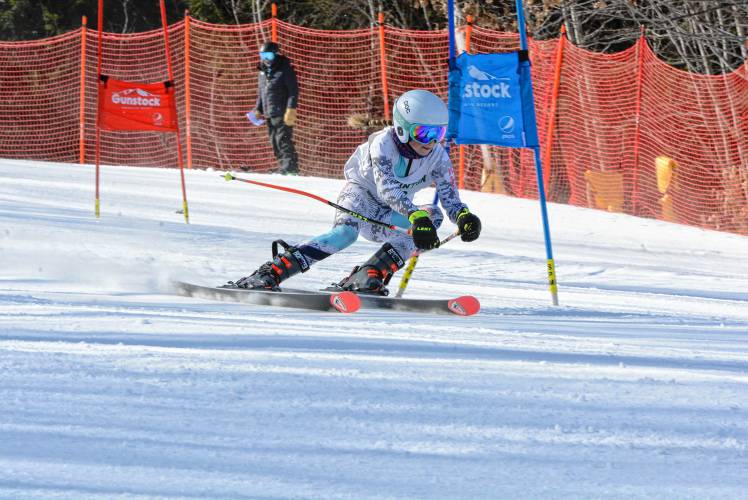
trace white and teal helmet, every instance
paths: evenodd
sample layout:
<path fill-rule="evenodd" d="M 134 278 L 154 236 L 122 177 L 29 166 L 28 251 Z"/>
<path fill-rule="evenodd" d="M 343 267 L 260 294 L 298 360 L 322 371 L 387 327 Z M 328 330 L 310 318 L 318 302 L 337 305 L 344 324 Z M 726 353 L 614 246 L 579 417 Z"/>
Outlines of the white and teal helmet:
<path fill-rule="evenodd" d="M 445 137 L 449 116 L 447 106 L 438 96 L 426 90 L 418 89 L 406 92 L 396 99 L 393 106 L 393 122 L 398 139 L 403 143 L 407 143 L 411 138 L 423 144 L 427 144 L 432 141 L 440 141 Z"/>

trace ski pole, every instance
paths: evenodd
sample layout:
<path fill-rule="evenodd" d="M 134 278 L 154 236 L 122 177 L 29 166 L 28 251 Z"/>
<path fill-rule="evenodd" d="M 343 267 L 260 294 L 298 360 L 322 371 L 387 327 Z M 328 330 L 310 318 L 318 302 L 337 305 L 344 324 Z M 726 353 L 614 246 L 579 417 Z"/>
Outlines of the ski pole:
<path fill-rule="evenodd" d="M 417 263 L 419 255 L 429 250 L 416 250 L 411 255 L 409 259 L 408 264 L 401 279 L 395 298 L 401 298 L 408 284 Z M 458 230 L 447 237 L 440 242 L 439 247 L 440 247 L 453 239 L 461 233 Z"/>
<path fill-rule="evenodd" d="M 400 298 L 403 294 L 417 263 L 420 252 L 416 250 L 411 256 L 409 260 L 408 265 L 401 280 L 396 297 L 396 298 Z M 436 210 L 438 209 L 437 205 L 439 201 L 439 195 L 438 190 L 436 188 L 432 204 Z M 450 150 L 450 143 L 448 140 L 445 145 L 445 149 L 448 157 Z M 444 244 L 448 241 L 458 234 L 458 233 L 444 240 Z"/>
<path fill-rule="evenodd" d="M 365 222 L 385 227 L 392 230 L 407 234 L 410 234 L 410 231 L 401 227 L 381 221 L 369 218 L 357 212 L 346 208 L 326 199 L 311 193 L 302 190 L 263 182 L 240 178 L 235 176 L 228 171 L 223 177 L 226 181 L 230 181 L 234 180 L 260 186 L 279 190 L 296 194 L 303 195 L 326 204 L 336 209 L 346 213 Z"/>

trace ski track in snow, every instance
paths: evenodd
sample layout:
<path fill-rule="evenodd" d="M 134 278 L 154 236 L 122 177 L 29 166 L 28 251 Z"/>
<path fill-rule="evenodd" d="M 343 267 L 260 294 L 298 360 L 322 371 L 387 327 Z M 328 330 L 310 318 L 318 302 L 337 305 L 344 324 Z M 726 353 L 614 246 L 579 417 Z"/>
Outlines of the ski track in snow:
<path fill-rule="evenodd" d="M 551 203 L 549 210 L 562 306 L 550 306 L 538 202 L 465 191 L 463 198 L 484 222 L 484 234 L 473 244 L 454 241 L 420 259 L 407 296 L 477 295 L 482 313 L 469 318 L 371 310 L 349 315 L 196 300 L 172 295 L 169 283 L 174 279 L 214 285 L 243 276 L 269 257 L 273 238 L 296 243 L 328 229 L 334 211 L 314 200 L 221 180 L 217 171 L 186 171 L 191 224 L 183 224 L 178 171 L 161 169 L 102 167 L 101 220 L 93 216 L 93 167 L 0 159 L 0 466 L 0 498 L 747 498 L 748 472 L 748 238 Z M 362 240 L 289 282 L 289 287 L 313 289 L 339 279 L 378 247 Z M 298 187 L 333 200 L 343 181 L 253 174 L 252 178 Z M 440 232 L 454 230 L 448 221 Z"/>

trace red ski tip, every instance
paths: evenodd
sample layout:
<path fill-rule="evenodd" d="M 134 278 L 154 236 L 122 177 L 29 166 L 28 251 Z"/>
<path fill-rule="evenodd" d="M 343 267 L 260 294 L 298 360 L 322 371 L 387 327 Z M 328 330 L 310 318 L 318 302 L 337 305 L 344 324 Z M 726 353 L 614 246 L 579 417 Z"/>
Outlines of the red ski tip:
<path fill-rule="evenodd" d="M 357 311 L 360 309 L 361 303 L 360 298 L 355 293 L 348 291 L 342 291 L 344 292 L 330 294 L 330 302 L 333 307 L 340 312 L 345 313 L 352 313 Z"/>
<path fill-rule="evenodd" d="M 477 298 L 470 296 L 461 296 L 456 298 L 449 300 L 448 305 L 450 312 L 462 316 L 470 316 L 479 312 L 480 308 L 480 303 Z"/>

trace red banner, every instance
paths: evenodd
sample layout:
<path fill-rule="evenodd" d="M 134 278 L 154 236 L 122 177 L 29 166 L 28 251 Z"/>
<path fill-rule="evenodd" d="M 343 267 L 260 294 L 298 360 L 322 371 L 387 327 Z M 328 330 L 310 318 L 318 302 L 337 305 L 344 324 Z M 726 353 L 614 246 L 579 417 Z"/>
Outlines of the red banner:
<path fill-rule="evenodd" d="M 130 82 L 104 77 L 99 86 L 99 101 L 98 118 L 100 128 L 104 130 L 127 130 L 173 132 L 177 132 L 177 119 L 173 85 L 169 82 L 155 83 L 146 83 Z"/>

